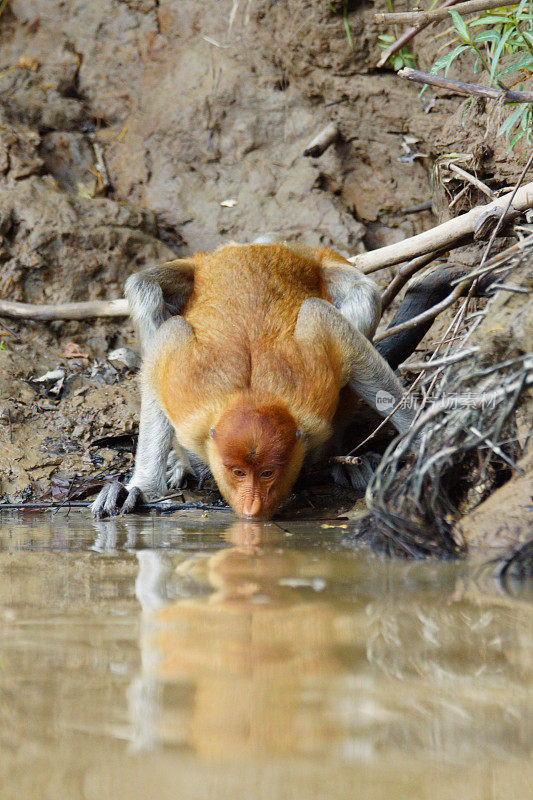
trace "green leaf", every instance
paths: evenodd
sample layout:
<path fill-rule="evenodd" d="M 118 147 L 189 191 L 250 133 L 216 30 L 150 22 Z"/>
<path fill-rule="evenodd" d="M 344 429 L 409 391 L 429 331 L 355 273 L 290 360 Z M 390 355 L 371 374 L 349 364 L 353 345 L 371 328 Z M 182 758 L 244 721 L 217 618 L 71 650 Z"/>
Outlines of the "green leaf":
<path fill-rule="evenodd" d="M 431 69 L 431 74 L 437 74 L 439 70 L 444 69 L 445 71 L 444 75 L 447 75 L 451 65 L 458 55 L 464 51 L 469 49 L 469 45 L 461 44 L 452 51 L 443 56 L 435 62 Z"/>
<path fill-rule="evenodd" d="M 530 118 L 531 114 L 531 110 L 530 106 L 526 103 L 526 112 L 523 116 L 521 120 L 521 127 L 524 132 L 526 132 L 528 128 L 531 124 L 531 120 Z"/>
<path fill-rule="evenodd" d="M 498 135 L 508 134 L 516 124 L 519 120 L 521 116 L 524 112 L 528 104 L 523 103 L 518 106 L 504 121 L 500 127 L 498 131 Z"/>
<path fill-rule="evenodd" d="M 507 148 L 506 153 L 508 155 L 520 139 L 524 137 L 525 133 L 524 131 L 520 131 L 514 135 L 511 140 Z"/>
<path fill-rule="evenodd" d="M 449 12 L 452 18 L 452 20 L 456 29 L 460 35 L 466 42 L 470 42 L 470 35 L 467 26 L 465 22 L 457 11 L 451 9 Z"/>
<path fill-rule="evenodd" d="M 447 53 L 436 61 L 432 66 L 430 72 L 432 74 L 437 74 L 441 70 L 447 68 L 451 63 L 451 59 L 452 55 L 451 53 Z"/>
<path fill-rule="evenodd" d="M 481 31 L 475 38 L 474 41 L 475 43 L 490 41 L 496 42 L 499 41 L 500 37 L 499 33 L 493 30 Z"/>
<path fill-rule="evenodd" d="M 447 75 L 450 67 L 454 60 L 464 51 L 469 49 L 468 45 L 458 45 L 450 54 L 450 60 L 448 64 L 445 69 L 445 76 Z"/>
<path fill-rule="evenodd" d="M 509 65 L 499 72 L 498 77 L 503 78 L 508 75 L 521 69 L 528 69 L 533 70 L 533 56 L 529 53 L 523 53 L 516 61 Z"/>
<path fill-rule="evenodd" d="M 489 85 L 493 83 L 499 63 L 499 59 L 504 47 L 507 40 L 509 36 L 513 29 L 508 29 L 503 35 L 498 43 L 492 56 L 491 70 L 490 75 Z"/>
<path fill-rule="evenodd" d="M 471 22 L 469 24 L 471 27 L 476 26 L 488 24 L 504 24 L 508 23 L 509 19 L 506 15 L 501 14 L 499 15 L 495 14 L 491 14 Z"/>

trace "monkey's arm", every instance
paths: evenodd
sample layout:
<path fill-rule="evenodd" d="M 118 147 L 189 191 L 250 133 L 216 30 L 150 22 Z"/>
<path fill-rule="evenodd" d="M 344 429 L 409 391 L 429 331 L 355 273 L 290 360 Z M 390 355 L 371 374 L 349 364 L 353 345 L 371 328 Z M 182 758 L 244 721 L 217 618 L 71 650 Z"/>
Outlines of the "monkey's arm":
<path fill-rule="evenodd" d="M 98 518 L 131 512 L 141 500 L 163 495 L 167 492 L 166 472 L 168 456 L 171 448 L 174 431 L 157 397 L 154 375 L 154 367 L 164 349 L 172 347 L 172 358 L 179 360 L 185 347 L 194 341 L 194 334 L 190 325 L 184 318 L 178 316 L 170 319 L 163 323 L 153 336 L 143 369 L 141 380 L 142 387 L 140 425 L 134 472 L 130 481 L 126 486 L 118 482 L 107 485 L 101 491 L 91 507 L 93 515 Z M 185 472 L 188 462 L 186 454 L 179 444 L 173 448 L 177 459 Z"/>
<path fill-rule="evenodd" d="M 130 482 L 125 486 L 117 481 L 103 487 L 91 508 L 94 517 L 99 518 L 133 511 L 137 504 L 146 498 L 153 498 L 164 495 L 167 489 L 166 478 L 166 464 L 172 441 L 173 430 L 150 388 L 145 386 L 142 392 L 139 433 L 134 472 Z"/>
<path fill-rule="evenodd" d="M 402 385 L 390 367 L 364 335 L 356 328 L 332 305 L 326 301 L 316 298 L 309 298 L 302 303 L 298 317 L 294 337 L 309 340 L 326 337 L 335 343 L 341 355 L 345 382 L 367 403 L 382 416 L 388 416 L 396 404 L 400 403 L 404 393 Z M 391 422 L 400 433 L 404 433 L 410 428 L 416 413 L 416 408 L 409 408 L 401 404 L 391 416 Z"/>

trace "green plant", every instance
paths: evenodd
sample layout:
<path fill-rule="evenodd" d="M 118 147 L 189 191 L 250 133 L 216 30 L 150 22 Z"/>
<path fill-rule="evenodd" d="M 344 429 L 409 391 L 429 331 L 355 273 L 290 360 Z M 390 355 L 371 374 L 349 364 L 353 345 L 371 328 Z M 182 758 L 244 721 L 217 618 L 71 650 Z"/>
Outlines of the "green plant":
<path fill-rule="evenodd" d="M 7 350 L 7 347 L 4 341 L 2 340 L 0 340 L 0 350 Z"/>
<path fill-rule="evenodd" d="M 433 75 L 443 70 L 446 76 L 451 66 L 462 53 L 469 53 L 474 56 L 473 71 L 476 73 L 480 63 L 489 75 L 489 85 L 497 84 L 502 90 L 521 83 L 533 73 L 533 0 L 521 0 L 519 4 L 481 13 L 472 20 L 465 21 L 454 8 L 449 11 L 453 25 L 438 36 L 444 36 L 452 32 L 456 35 L 443 46 L 448 51 L 434 63 L 431 69 Z M 499 128 L 498 135 L 505 135 L 509 143 L 509 150 L 524 136 L 529 145 L 532 139 L 533 111 L 531 104 L 523 103 L 515 106 Z M 511 57 L 512 61 L 508 63 L 506 57 Z M 511 85 L 507 84 L 507 79 L 511 79 Z"/>
<path fill-rule="evenodd" d="M 343 0 L 341 8 L 337 8 L 331 3 L 333 2 L 328 2 L 328 6 L 333 14 L 337 14 L 342 11 L 344 27 L 345 28 L 346 36 L 351 47 L 353 47 L 353 39 L 349 22 L 348 16 L 348 12 L 349 0 Z"/>
<path fill-rule="evenodd" d="M 416 55 L 410 52 L 407 46 L 403 46 L 395 53 L 391 55 L 387 63 L 391 65 L 395 71 L 397 71 L 405 66 L 410 67 L 414 67 L 416 63 Z M 386 34 L 382 34 L 378 36 L 379 47 L 386 50 L 390 45 L 394 43 L 396 37 L 394 35 Z"/>

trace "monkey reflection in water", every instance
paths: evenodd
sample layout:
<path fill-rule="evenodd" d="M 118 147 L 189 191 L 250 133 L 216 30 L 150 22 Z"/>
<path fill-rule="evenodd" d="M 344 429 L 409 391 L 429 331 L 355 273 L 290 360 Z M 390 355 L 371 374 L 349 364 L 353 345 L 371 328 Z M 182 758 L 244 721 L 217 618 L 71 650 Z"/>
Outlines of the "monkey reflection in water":
<path fill-rule="evenodd" d="M 155 740 L 187 744 L 199 754 L 211 757 L 231 757 L 252 752 L 313 752 L 327 736 L 314 707 L 307 715 L 301 705 L 301 695 L 317 681 L 324 682 L 338 667 L 333 650 L 341 635 L 335 630 L 335 608 L 314 591 L 312 578 L 307 583 L 307 590 L 296 592 L 283 581 L 288 573 L 295 575 L 310 559 L 299 551 L 281 552 L 273 548 L 283 534 L 267 524 L 238 521 L 225 535 L 234 546 L 206 555 L 187 556 L 175 569 L 171 558 L 160 551 L 141 550 L 137 553 L 139 571 L 134 590 L 144 612 L 141 640 L 143 674 L 130 686 L 129 701 L 136 734 L 136 747 L 152 746 Z M 179 685 L 177 705 L 184 705 L 181 715 L 173 702 L 166 713 L 161 691 L 166 698 Z M 178 584 L 194 595 L 168 601 L 168 586 L 174 593 Z M 255 556 L 259 547 L 263 548 L 259 559 Z"/>
<path fill-rule="evenodd" d="M 141 668 L 127 690 L 134 749 L 150 748 L 162 743 L 191 747 L 196 754 L 211 759 L 234 759 L 249 755 L 294 754 L 369 760 L 387 752 L 434 753 L 437 742 L 440 754 L 455 760 L 486 751 L 520 754 L 527 744 L 527 690 L 532 678 L 529 650 L 533 611 L 526 604 L 519 609 L 505 598 L 479 592 L 466 566 L 366 561 L 363 555 L 354 561 L 343 552 L 324 552 L 318 561 L 314 549 L 291 549 L 279 528 L 272 524 L 238 521 L 226 530 L 218 551 L 168 554 L 161 550 L 136 550 L 139 568 L 134 590 L 142 610 L 140 634 Z M 122 528 L 127 529 L 127 548 L 136 549 L 139 527 L 125 520 L 97 522 L 99 550 L 114 549 Z M 153 535 L 151 522 L 145 532 Z"/>

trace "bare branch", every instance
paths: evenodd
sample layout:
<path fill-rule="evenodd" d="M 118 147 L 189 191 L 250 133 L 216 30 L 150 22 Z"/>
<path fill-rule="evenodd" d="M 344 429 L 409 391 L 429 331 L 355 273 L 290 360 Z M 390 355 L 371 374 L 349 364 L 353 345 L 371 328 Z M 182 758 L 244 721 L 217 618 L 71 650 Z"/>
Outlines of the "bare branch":
<path fill-rule="evenodd" d="M 451 305 L 464 294 L 466 290 L 472 281 L 471 279 L 465 279 L 458 284 L 452 293 L 447 296 L 444 300 L 422 313 L 403 323 L 399 324 L 387 329 L 380 334 L 376 335 L 373 340 L 374 344 L 390 336 L 405 330 L 413 328 L 423 322 L 434 319 L 440 313 Z"/>
<path fill-rule="evenodd" d="M 406 67 L 401 69 L 397 73 L 398 76 L 417 83 L 427 84 L 441 88 L 451 90 L 460 94 L 471 95 L 478 95 L 494 99 L 502 99 L 506 102 L 514 103 L 519 102 L 533 103 L 533 92 L 522 92 L 491 87 L 487 87 L 458 80 L 454 80 Z"/>
<path fill-rule="evenodd" d="M 466 238 L 470 240 L 477 226 L 486 216 L 497 212 L 503 215 L 502 223 L 511 221 L 523 211 L 533 207 L 533 181 L 518 189 L 508 213 L 504 213 L 512 192 L 496 199 L 489 204 L 475 207 L 468 212 L 420 234 L 387 246 L 351 257 L 349 261 L 366 274 L 430 253 L 457 245 Z"/>
<path fill-rule="evenodd" d="M 382 313 L 391 303 L 404 286 L 415 273 L 427 266 L 434 260 L 447 251 L 444 249 L 437 252 L 433 252 L 419 257 L 402 266 L 396 275 L 383 293 L 381 299 L 381 303 Z"/>
<path fill-rule="evenodd" d="M 382 12 L 374 14 L 374 22 L 382 24 L 401 24 L 424 25 L 448 18 L 449 12 L 445 7 L 442 7 L 428 11 L 424 11 L 385 13 Z M 466 2 L 458 3 L 454 7 L 461 15 L 469 14 L 509 5 L 501 0 L 469 0 Z"/>
<path fill-rule="evenodd" d="M 457 175 L 472 184 L 482 192 L 492 199 L 495 197 L 495 193 L 487 185 L 465 170 L 454 164 L 450 164 L 448 168 Z"/>
<path fill-rule="evenodd" d="M 394 54 L 413 39 L 416 35 L 430 25 L 431 21 L 411 28 L 406 31 L 382 53 L 376 65 L 379 68 L 383 67 L 389 59 Z M 439 6 L 438 9 L 444 9 L 456 4 L 457 0 L 446 0 L 446 2 Z"/>
<path fill-rule="evenodd" d="M 474 347 L 467 350 L 460 351 L 457 353 L 437 359 L 425 362 L 423 361 L 408 362 L 399 365 L 398 369 L 403 371 L 414 372 L 427 371 L 442 367 L 443 366 L 458 362 L 471 357 L 479 351 L 480 347 Z"/>
<path fill-rule="evenodd" d="M 106 301 L 95 301 L 59 304 L 55 305 L 37 305 L 4 300 L 0 300 L 0 316 L 4 316 L 17 319 L 48 320 L 64 319 L 69 320 L 81 320 L 100 317 L 127 317 L 129 313 L 129 307 L 127 299 L 121 299 Z"/>

